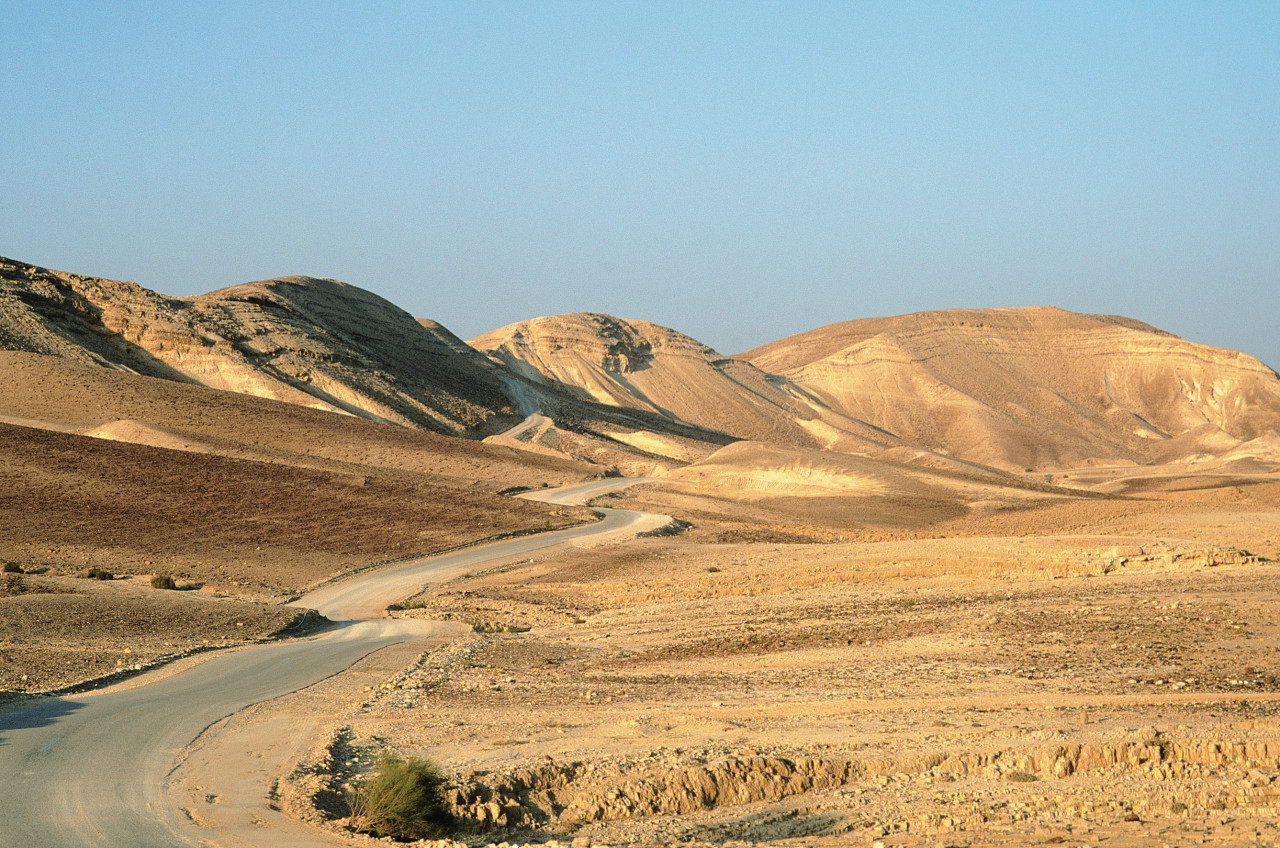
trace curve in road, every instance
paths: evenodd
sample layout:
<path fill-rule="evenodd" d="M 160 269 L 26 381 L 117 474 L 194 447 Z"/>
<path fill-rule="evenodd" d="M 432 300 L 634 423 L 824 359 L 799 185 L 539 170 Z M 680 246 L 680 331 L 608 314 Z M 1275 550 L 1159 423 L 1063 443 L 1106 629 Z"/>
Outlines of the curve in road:
<path fill-rule="evenodd" d="M 628 537 L 668 521 L 667 517 L 622 510 L 602 510 L 605 519 L 595 524 L 509 540 L 376 571 L 324 587 L 294 603 L 317 609 L 341 624 L 319 636 L 231 651 L 150 684 L 71 697 L 43 699 L 0 716 L 0 842 L 6 848 L 61 848 L 68 846 L 160 848 L 197 844 L 182 816 L 169 806 L 162 787 L 182 750 L 214 723 L 249 706 L 302 689 L 339 672 L 369 653 L 394 643 L 431 636 L 432 622 L 384 619 L 386 605 L 419 591 L 424 585 L 563 544 Z M 549 503 L 573 503 L 638 482 L 616 479 L 536 493 L 531 497 Z"/>

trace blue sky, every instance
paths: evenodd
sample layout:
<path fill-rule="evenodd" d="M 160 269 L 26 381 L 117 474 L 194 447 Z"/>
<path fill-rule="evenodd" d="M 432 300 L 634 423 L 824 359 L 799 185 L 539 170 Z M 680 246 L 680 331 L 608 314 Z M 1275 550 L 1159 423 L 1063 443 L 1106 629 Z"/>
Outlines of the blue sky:
<path fill-rule="evenodd" d="M 418 316 L 435 318 L 464 337 L 536 315 L 591 310 L 671 325 L 728 354 L 833 321 L 940 308 L 1051 304 L 1079 311 L 1127 314 L 1199 342 L 1240 349 L 1280 368 L 1280 3 L 1261 3 L 525 3 L 69 3 L 10 1 L 0 5 L 0 100 L 6 107 L 0 134 L 0 255 L 64 270 L 131 280 L 168 294 L 192 294 L 255 279 L 297 273 L 338 278 L 375 291 Z"/>

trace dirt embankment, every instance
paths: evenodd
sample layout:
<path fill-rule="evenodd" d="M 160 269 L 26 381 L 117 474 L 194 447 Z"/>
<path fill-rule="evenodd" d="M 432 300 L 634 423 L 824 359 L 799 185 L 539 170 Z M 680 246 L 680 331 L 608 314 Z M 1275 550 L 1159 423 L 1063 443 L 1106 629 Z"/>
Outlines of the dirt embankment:
<path fill-rule="evenodd" d="M 420 480 L 347 475 L 110 441 L 0 424 L 0 558 L 67 574 L 98 566 L 114 572 L 170 573 L 179 578 L 248 591 L 291 593 L 341 572 L 373 562 L 439 550 L 489 536 L 575 523 L 586 513 Z"/>

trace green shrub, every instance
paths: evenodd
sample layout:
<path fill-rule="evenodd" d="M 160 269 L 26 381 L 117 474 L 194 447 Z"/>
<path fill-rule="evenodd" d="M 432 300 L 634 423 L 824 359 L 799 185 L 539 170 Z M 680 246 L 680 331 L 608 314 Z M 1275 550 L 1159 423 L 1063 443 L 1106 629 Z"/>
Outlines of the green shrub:
<path fill-rule="evenodd" d="M 3 573 L 15 573 L 19 574 L 24 573 L 24 569 L 20 565 L 20 564 L 14 561 L 9 561 L 4 564 L 3 569 Z"/>
<path fill-rule="evenodd" d="M 176 590 L 177 585 L 172 576 L 167 574 L 156 574 L 151 577 L 150 584 L 153 588 L 159 589 Z"/>
<path fill-rule="evenodd" d="M 351 825 L 355 830 L 379 837 L 407 840 L 437 838 L 444 835 L 453 827 L 454 820 L 444 796 L 445 780 L 436 767 L 427 761 L 416 758 L 404 759 L 385 751 L 379 758 L 379 771 L 376 776 L 357 785 L 349 797 L 351 812 Z"/>
<path fill-rule="evenodd" d="M 109 580 L 113 580 L 115 576 L 113 573 L 107 570 L 94 567 L 89 569 L 85 576 L 87 579 Z"/>

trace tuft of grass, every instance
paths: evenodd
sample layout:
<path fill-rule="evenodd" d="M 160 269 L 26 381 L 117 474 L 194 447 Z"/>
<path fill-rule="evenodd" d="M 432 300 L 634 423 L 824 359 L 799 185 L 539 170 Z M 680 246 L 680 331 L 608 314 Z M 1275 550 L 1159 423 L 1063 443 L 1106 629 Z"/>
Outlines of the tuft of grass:
<path fill-rule="evenodd" d="M 150 582 L 151 587 L 156 589 L 177 590 L 177 585 L 173 577 L 168 574 L 156 574 L 151 577 Z"/>
<path fill-rule="evenodd" d="M 383 752 L 378 761 L 378 773 L 370 779 L 359 783 L 350 793 L 351 825 L 355 830 L 382 838 L 413 840 L 436 838 L 446 835 L 454 826 L 455 822 L 445 797 L 445 780 L 435 765 L 418 757 L 405 759 L 389 752 Z"/>
<path fill-rule="evenodd" d="M 710 573 L 717 573 L 721 571 L 721 568 L 715 566 L 711 566 L 706 569 Z"/>
<path fill-rule="evenodd" d="M 391 611 L 404 611 L 411 610 L 424 609 L 428 606 L 425 600 L 410 600 L 391 604 L 386 608 Z"/>
<path fill-rule="evenodd" d="M 3 567 L 3 573 L 14 573 L 21 574 L 25 572 L 21 565 L 14 561 L 7 561 Z"/>
<path fill-rule="evenodd" d="M 471 626 L 475 632 L 483 634 L 496 633 L 519 633 L 528 632 L 531 628 L 524 625 L 488 621 L 474 617 L 466 616 L 458 616 L 459 620 Z"/>

